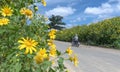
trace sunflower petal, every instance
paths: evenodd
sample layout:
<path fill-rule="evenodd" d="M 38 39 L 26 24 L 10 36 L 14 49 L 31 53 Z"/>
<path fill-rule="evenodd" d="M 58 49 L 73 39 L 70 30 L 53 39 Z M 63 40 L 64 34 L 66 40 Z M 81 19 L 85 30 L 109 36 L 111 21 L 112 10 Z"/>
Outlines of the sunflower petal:
<path fill-rule="evenodd" d="M 37 50 L 33 47 L 32 48 L 32 49 L 35 53 Z"/>
<path fill-rule="evenodd" d="M 34 53 L 33 52 L 31 48 L 28 50 L 30 50 L 30 54 Z"/>
<path fill-rule="evenodd" d="M 24 41 L 20 40 L 17 41 L 20 43 L 24 43 Z"/>
<path fill-rule="evenodd" d="M 25 54 L 28 54 L 29 50 L 30 49 L 26 48 Z"/>

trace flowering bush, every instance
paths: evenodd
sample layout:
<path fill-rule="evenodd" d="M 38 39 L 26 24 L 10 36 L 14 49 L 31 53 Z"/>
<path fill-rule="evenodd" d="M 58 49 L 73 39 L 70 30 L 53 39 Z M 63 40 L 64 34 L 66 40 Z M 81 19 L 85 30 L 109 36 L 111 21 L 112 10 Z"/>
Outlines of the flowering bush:
<path fill-rule="evenodd" d="M 66 41 L 71 41 L 74 35 L 77 34 L 78 34 L 79 38 L 79 41 L 85 43 L 93 45 L 100 45 L 104 46 L 109 47 L 119 48 L 120 50 L 120 42 L 119 44 L 120 40 L 120 17 L 114 17 L 116 18 L 107 19 L 97 23 L 93 23 L 89 25 L 85 25 L 73 27 L 68 29 L 66 29 L 62 31 L 58 31 L 56 35 L 58 36 L 56 36 L 57 38 L 55 39 L 59 40 Z"/>
<path fill-rule="evenodd" d="M 38 8 L 35 4 L 35 2 L 40 3 L 40 2 L 44 5 L 42 6 L 46 6 L 46 4 L 45 0 L 4 0 L 0 1 L 1 6 L 0 7 L 0 48 L 0 68 L 1 72 L 57 72 L 55 71 L 63 72 L 67 71 L 67 69 L 64 65 L 64 60 L 69 60 L 75 64 L 76 67 L 78 64 L 78 59 L 76 55 L 73 55 L 73 52 L 70 47 L 64 52 L 63 53 L 56 49 L 56 45 L 53 42 L 56 36 L 56 30 L 53 29 L 49 30 L 48 29 L 48 25 L 44 23 L 46 23 L 46 19 L 44 15 L 35 14 L 37 13 L 35 12 L 39 9 Z M 68 54 L 68 58 L 66 59 L 61 55 Z M 30 24 L 26 23 L 29 22 L 30 22 Z M 57 63 L 54 65 L 52 64 Z"/>

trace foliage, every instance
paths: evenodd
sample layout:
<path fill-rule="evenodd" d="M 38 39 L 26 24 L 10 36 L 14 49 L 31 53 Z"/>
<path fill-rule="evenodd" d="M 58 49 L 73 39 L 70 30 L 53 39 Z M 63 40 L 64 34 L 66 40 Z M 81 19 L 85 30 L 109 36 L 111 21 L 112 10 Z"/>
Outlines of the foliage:
<path fill-rule="evenodd" d="M 63 17 L 58 15 L 54 16 L 56 15 L 52 15 L 49 19 L 50 23 L 48 24 L 51 30 L 52 28 L 55 29 L 60 30 L 64 28 L 66 28 L 62 26 L 66 24 L 63 22 L 62 21 Z"/>
<path fill-rule="evenodd" d="M 105 45 L 112 47 L 116 47 L 120 48 L 119 46 L 120 42 L 119 43 L 120 37 L 120 17 L 114 17 L 116 18 L 108 19 L 107 19 L 103 21 L 97 23 L 93 23 L 89 25 L 86 25 L 73 27 L 69 29 L 62 30 L 58 32 L 57 33 L 57 39 L 60 40 L 67 41 L 71 41 L 74 35 L 77 34 L 79 35 L 79 41 L 85 43 L 87 43 L 93 45 L 98 45 L 107 46 Z"/>
<path fill-rule="evenodd" d="M 66 51 L 64 52 L 63 53 L 56 49 L 56 45 L 53 42 L 56 36 L 56 30 L 48 30 L 48 25 L 46 24 L 46 20 L 44 16 L 44 15 L 35 14 L 37 13 L 35 12 L 39 9 L 38 8 L 34 3 L 39 3 L 41 2 L 45 7 L 46 5 L 46 4 L 45 0 L 4 0 L 0 1 L 0 72 L 52 72 L 59 71 L 59 72 L 67 70 L 63 63 L 66 58 L 65 58 L 61 56 L 68 53 Z M 78 60 L 73 60 L 71 61 L 75 63 L 75 65 L 78 64 Z M 53 66 L 53 61 L 57 63 L 54 65 Z M 69 55 L 67 59 L 68 61 L 69 59 Z M 26 23 L 29 22 L 30 22 L 30 24 Z M 69 49 L 70 51 L 72 50 L 70 49 Z"/>

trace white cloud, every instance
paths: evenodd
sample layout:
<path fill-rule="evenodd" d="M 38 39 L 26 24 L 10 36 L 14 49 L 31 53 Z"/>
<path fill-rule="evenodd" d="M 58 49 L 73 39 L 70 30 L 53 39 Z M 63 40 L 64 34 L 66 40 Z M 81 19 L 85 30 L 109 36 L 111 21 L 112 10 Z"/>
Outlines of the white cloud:
<path fill-rule="evenodd" d="M 108 18 L 115 17 L 116 16 L 120 16 L 120 12 L 119 14 L 120 10 L 120 0 L 109 0 L 108 2 L 104 3 L 97 7 L 87 7 L 84 12 L 86 14 L 95 16 L 96 18 L 94 21 L 94 22 Z"/>
<path fill-rule="evenodd" d="M 117 6 L 117 9 L 120 10 L 120 2 Z"/>
<path fill-rule="evenodd" d="M 84 13 L 88 14 L 92 14 L 96 15 L 101 14 L 106 14 L 114 12 L 113 11 L 113 9 L 111 5 L 107 3 L 102 4 L 100 7 L 87 7 L 84 12 Z"/>
<path fill-rule="evenodd" d="M 86 14 L 100 15 L 105 14 L 109 15 L 113 14 L 118 13 L 120 12 L 120 0 L 110 0 L 107 2 L 100 5 L 102 6 L 96 7 L 87 7 L 84 12 Z"/>
<path fill-rule="evenodd" d="M 51 10 L 45 12 L 45 15 L 49 16 L 54 15 L 60 15 L 64 17 L 72 14 L 76 11 L 76 9 L 69 7 L 59 7 L 61 6 L 57 7 Z"/>

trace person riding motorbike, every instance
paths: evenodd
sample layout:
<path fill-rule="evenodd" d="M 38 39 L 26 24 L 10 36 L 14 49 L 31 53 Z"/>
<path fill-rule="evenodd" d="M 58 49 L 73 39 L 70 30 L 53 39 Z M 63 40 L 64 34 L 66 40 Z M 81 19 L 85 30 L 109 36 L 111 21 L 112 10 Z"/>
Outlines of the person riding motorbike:
<path fill-rule="evenodd" d="M 79 46 L 78 35 L 76 33 L 72 40 L 72 46 Z"/>

